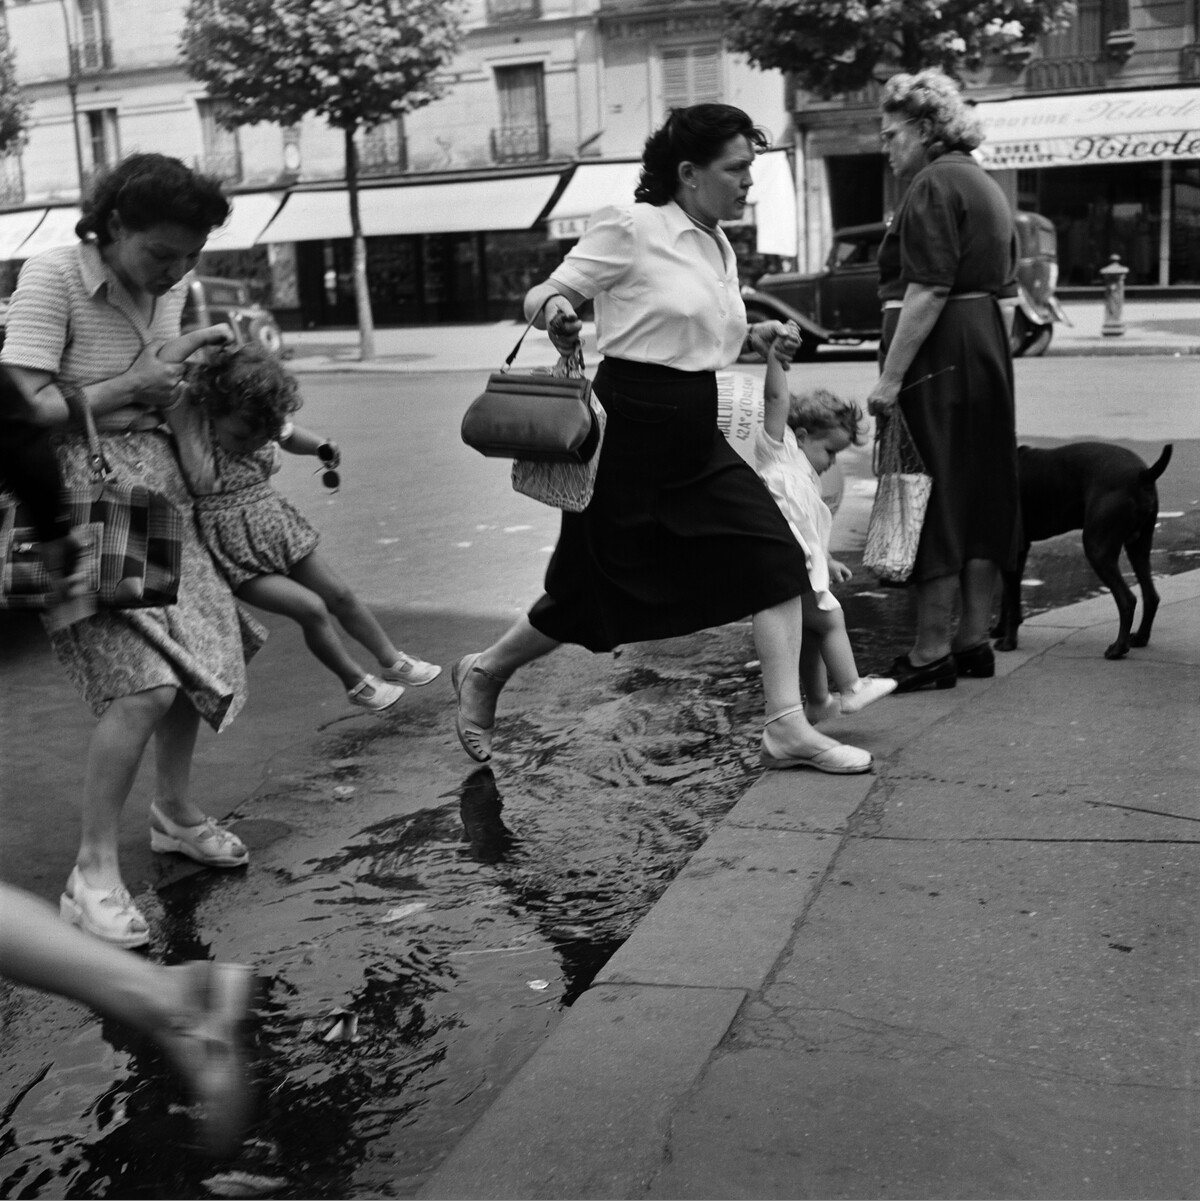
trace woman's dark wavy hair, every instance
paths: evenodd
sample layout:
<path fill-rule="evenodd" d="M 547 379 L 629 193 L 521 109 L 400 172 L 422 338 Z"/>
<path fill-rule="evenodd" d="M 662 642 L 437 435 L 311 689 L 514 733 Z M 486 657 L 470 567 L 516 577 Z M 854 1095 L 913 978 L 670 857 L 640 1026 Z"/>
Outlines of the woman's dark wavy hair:
<path fill-rule="evenodd" d="M 210 418 L 235 415 L 243 419 L 254 433 L 269 439 L 278 437 L 288 419 L 302 404 L 296 379 L 273 354 L 254 342 L 238 347 L 226 347 L 213 350 L 188 362 L 184 369 L 188 401 L 203 408 Z"/>
<path fill-rule="evenodd" d="M 702 167 L 714 161 L 731 139 L 743 135 L 758 152 L 767 149 L 770 143 L 767 133 L 755 125 L 745 112 L 733 106 L 715 103 L 703 103 L 687 107 L 671 109 L 665 123 L 647 139 L 643 151 L 641 177 L 634 194 L 635 201 L 661 206 L 670 201 L 679 187 L 678 169 L 681 163 L 690 162 Z"/>
<path fill-rule="evenodd" d="M 91 234 L 102 247 L 112 241 L 109 223 L 113 212 L 118 213 L 124 226 L 139 233 L 162 223 L 174 223 L 204 235 L 228 220 L 230 205 L 217 179 L 194 172 L 178 159 L 155 153 L 137 153 L 129 156 L 99 177 L 82 204 L 82 216 L 75 228 L 76 235 L 84 240 Z"/>

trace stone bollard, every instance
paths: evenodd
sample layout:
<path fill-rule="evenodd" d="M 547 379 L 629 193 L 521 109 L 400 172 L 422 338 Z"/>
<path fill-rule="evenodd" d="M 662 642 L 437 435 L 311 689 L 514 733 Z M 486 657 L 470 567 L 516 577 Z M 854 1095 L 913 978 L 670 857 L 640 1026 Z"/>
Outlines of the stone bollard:
<path fill-rule="evenodd" d="M 1104 280 L 1104 318 L 1101 331 L 1103 336 L 1123 336 L 1126 330 L 1123 318 L 1125 277 L 1130 269 L 1120 263 L 1120 255 L 1112 254 L 1109 265 L 1099 271 Z"/>

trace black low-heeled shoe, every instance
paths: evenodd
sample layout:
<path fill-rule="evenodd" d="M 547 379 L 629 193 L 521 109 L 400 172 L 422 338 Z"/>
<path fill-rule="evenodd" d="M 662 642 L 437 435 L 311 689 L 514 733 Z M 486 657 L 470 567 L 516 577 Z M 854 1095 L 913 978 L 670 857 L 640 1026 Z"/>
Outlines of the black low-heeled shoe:
<path fill-rule="evenodd" d="M 958 676 L 977 678 L 992 678 L 995 674 L 995 656 L 991 646 L 987 641 L 963 651 L 951 652 Z"/>
<path fill-rule="evenodd" d="M 912 692 L 929 687 L 940 689 L 955 688 L 958 674 L 953 656 L 948 654 L 928 664 L 922 665 L 914 665 L 907 654 L 896 658 L 886 674 L 897 680 L 896 693 Z"/>

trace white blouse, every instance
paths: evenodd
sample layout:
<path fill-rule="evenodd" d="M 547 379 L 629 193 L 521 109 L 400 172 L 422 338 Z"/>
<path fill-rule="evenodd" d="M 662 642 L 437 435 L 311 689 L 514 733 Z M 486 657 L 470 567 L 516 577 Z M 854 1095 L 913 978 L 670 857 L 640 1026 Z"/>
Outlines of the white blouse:
<path fill-rule="evenodd" d="M 747 329 L 745 309 L 740 293 L 735 253 L 723 231 L 717 228 L 716 239 L 694 225 L 674 201 L 661 206 L 641 203 L 598 210 L 582 237 L 549 278 L 587 298 L 594 298 L 598 347 L 600 354 L 641 362 L 654 363 L 685 371 L 716 371 L 737 360 Z"/>

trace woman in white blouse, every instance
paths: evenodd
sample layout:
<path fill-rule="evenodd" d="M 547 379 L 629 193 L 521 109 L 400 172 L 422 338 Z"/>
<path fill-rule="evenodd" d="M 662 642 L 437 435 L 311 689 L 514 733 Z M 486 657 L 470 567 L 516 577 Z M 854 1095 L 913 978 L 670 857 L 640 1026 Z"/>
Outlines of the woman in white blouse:
<path fill-rule="evenodd" d="M 564 513 L 560 538 L 547 570 L 544 596 L 491 647 L 460 659 L 453 669 L 459 739 L 469 756 L 482 763 L 490 758 L 497 697 L 514 670 L 570 641 L 599 653 L 629 642 L 678 636 L 753 615 L 754 635 L 762 670 L 766 716 L 761 755 L 766 767 L 811 767 L 836 774 L 869 771 L 871 755 L 820 734 L 806 722 L 797 678 L 801 639 L 801 593 L 809 589 L 803 553 L 757 474 L 730 448 L 718 429 L 715 372 L 735 361 L 747 338 L 763 354 L 787 329 L 776 321 L 747 327 L 734 252 L 718 222 L 744 215 L 755 153 L 768 142 L 743 111 L 727 105 L 704 104 L 678 110 L 647 140 L 635 204 L 602 210 L 550 278 L 527 293 L 524 309 L 565 353 L 575 347 L 581 326 L 575 310 L 587 299 L 594 298 L 599 352 L 604 356 L 593 385 L 608 419 L 592 502 L 582 514 Z"/>

